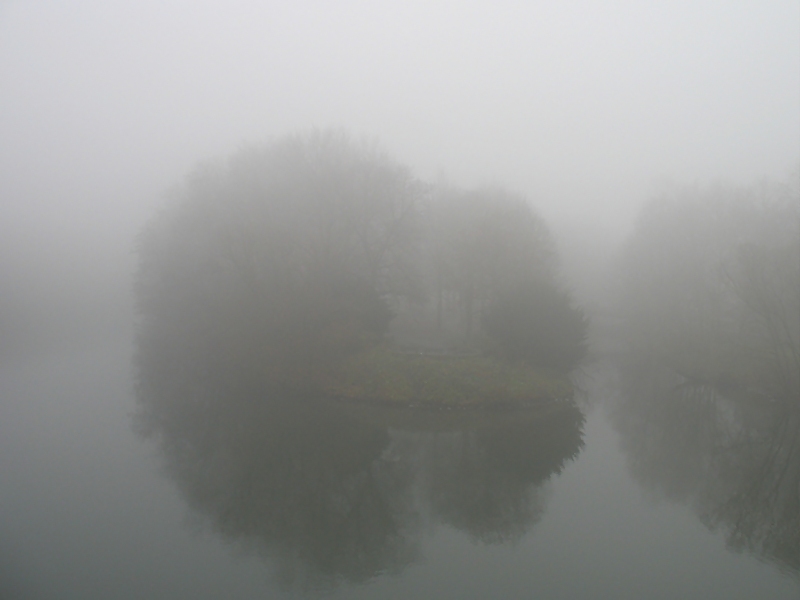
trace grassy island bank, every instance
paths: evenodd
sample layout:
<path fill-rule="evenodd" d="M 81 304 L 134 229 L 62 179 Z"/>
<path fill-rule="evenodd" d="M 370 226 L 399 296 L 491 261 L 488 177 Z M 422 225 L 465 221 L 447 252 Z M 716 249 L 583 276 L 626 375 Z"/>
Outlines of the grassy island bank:
<path fill-rule="evenodd" d="M 559 373 L 519 363 L 508 363 L 486 356 L 443 356 L 400 353 L 383 346 L 379 346 L 349 357 L 327 374 L 322 384 L 324 393 L 337 398 L 397 406 L 412 406 L 453 408 L 458 407 L 523 406 L 572 396 L 573 389 L 568 379 Z"/>
<path fill-rule="evenodd" d="M 585 356 L 587 319 L 560 282 L 555 241 L 544 221 L 527 199 L 498 185 L 467 189 L 424 182 L 372 145 L 358 142 L 341 132 L 317 130 L 242 149 L 224 162 L 198 165 L 138 237 L 139 266 L 134 284 L 138 311 L 136 369 L 137 393 L 144 407 L 163 403 L 166 410 L 183 400 L 200 407 L 226 398 L 207 399 L 232 383 L 254 397 L 280 396 L 338 398 L 352 405 L 432 409 L 404 411 L 432 414 L 440 408 L 477 408 L 474 414 L 494 412 L 481 409 L 541 408 L 573 394 L 566 375 Z M 477 353 L 471 356 L 402 354 L 395 347 L 463 348 Z"/>

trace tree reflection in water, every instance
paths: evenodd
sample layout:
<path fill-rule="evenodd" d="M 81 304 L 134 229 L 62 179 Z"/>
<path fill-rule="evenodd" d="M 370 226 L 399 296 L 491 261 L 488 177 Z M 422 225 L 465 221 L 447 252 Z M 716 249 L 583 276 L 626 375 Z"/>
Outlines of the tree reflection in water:
<path fill-rule="evenodd" d="M 724 531 L 730 548 L 747 550 L 795 574 L 800 573 L 800 410 L 795 398 L 775 398 L 740 390 L 720 390 L 707 384 L 689 381 L 655 362 L 641 360 L 622 368 L 622 400 L 615 412 L 615 420 L 634 477 L 644 486 L 672 499 L 691 503 L 705 524 Z"/>
<path fill-rule="evenodd" d="M 574 404 L 568 404 L 546 417 L 531 415 L 529 419 L 521 418 L 509 423 L 490 422 L 475 430 L 428 436 L 425 457 L 424 490 L 433 519 L 466 532 L 475 539 L 488 544 L 520 539 L 542 515 L 545 508 L 544 484 L 552 474 L 560 473 L 567 461 L 576 457 L 582 445 L 582 431 L 583 415 Z"/>
<path fill-rule="evenodd" d="M 193 510 L 218 534 L 268 558 L 285 585 L 315 587 L 363 581 L 384 572 L 399 571 L 419 557 L 423 519 L 451 525 L 486 543 L 518 539 L 538 520 L 544 509 L 543 484 L 579 452 L 582 445 L 583 414 L 569 401 L 527 414 L 484 414 L 448 429 L 439 418 L 436 431 L 400 430 L 378 417 L 364 418 L 357 407 L 320 399 L 283 396 L 251 375 L 205 371 L 203 377 L 190 378 L 181 370 L 166 371 L 140 344 L 138 360 L 138 421 L 143 435 L 157 441 L 168 474 Z"/>

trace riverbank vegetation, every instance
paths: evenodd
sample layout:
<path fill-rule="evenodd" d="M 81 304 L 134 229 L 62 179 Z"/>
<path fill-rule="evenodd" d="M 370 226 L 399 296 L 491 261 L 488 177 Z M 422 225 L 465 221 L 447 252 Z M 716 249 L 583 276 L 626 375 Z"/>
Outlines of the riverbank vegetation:
<path fill-rule="evenodd" d="M 689 505 L 709 528 L 723 533 L 730 548 L 745 550 L 795 575 L 800 569 L 800 300 L 800 180 L 785 184 L 766 183 L 750 187 L 672 188 L 652 200 L 643 211 L 625 253 L 620 298 L 627 349 L 619 368 L 620 396 L 612 415 L 634 479 L 653 492 Z"/>
<path fill-rule="evenodd" d="M 430 356 L 395 352 L 385 346 L 378 346 L 346 358 L 321 386 L 326 393 L 339 398 L 362 401 L 381 401 L 400 406 L 441 406 L 451 408 L 463 408 L 479 406 L 516 407 L 538 402 L 567 398 L 573 393 L 569 380 L 562 374 L 523 363 L 509 363 L 485 356 Z"/>
<path fill-rule="evenodd" d="M 797 404 L 800 397 L 800 186 L 796 181 L 785 184 L 764 184 L 752 187 L 672 188 L 653 200 L 644 208 L 625 253 L 620 300 L 630 356 L 661 362 L 692 382 L 750 390 L 762 398 Z"/>
<path fill-rule="evenodd" d="M 243 149 L 226 161 L 199 166 L 173 194 L 166 206 L 140 234 L 136 295 L 140 317 L 138 366 L 140 385 L 164 384 L 166 393 L 171 372 L 230 377 L 243 368 L 263 376 L 279 387 L 391 402 L 461 404 L 531 400 L 569 396 L 566 374 L 585 354 L 586 318 L 558 282 L 556 246 L 543 220 L 525 199 L 499 187 L 465 190 L 427 184 L 371 144 L 357 142 L 341 132 L 314 132 Z M 390 349 L 426 353 L 412 358 Z"/>

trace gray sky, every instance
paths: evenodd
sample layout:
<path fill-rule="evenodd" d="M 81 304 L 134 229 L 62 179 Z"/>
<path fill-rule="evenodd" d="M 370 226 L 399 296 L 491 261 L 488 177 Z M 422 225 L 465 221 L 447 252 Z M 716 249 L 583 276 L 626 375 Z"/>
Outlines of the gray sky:
<path fill-rule="evenodd" d="M 159 200 L 161 193 L 200 159 L 229 154 L 241 144 L 312 127 L 342 127 L 355 134 L 378 138 L 388 152 L 426 178 L 444 177 L 455 184 L 501 183 L 529 196 L 548 218 L 615 230 L 629 222 L 632 211 L 659 180 L 748 182 L 763 177 L 783 177 L 800 162 L 800 4 L 795 0 L 756 1 L 438 2 L 293 2 L 140 0 L 134 2 L 5 0 L 0 11 L 0 233 L 28 240 L 63 235 L 91 256 L 101 243 L 127 239 Z"/>

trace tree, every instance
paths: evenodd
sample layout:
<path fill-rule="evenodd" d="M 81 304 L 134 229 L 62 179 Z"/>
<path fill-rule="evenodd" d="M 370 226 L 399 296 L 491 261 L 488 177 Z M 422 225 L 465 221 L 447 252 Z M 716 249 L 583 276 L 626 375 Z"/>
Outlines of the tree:
<path fill-rule="evenodd" d="M 650 202 L 643 211 L 625 253 L 621 305 L 626 318 L 626 333 L 633 352 L 653 354 L 683 375 L 698 381 L 758 387 L 772 398 L 797 398 L 800 364 L 800 194 L 790 186 L 765 184 L 746 188 L 725 187 L 673 189 Z"/>
<path fill-rule="evenodd" d="M 139 237 L 139 267 L 135 290 L 140 315 L 142 344 L 159 343 L 171 360 L 180 361 L 199 352 L 212 353 L 221 362 L 253 362 L 280 370 L 328 358 L 356 348 L 368 338 L 381 337 L 391 317 L 386 298 L 404 293 L 417 222 L 418 204 L 424 189 L 406 168 L 389 159 L 373 145 L 355 142 L 343 133 L 327 131 L 289 137 L 239 151 L 227 161 L 200 165 L 174 193 L 168 206 L 151 221 Z"/>
<path fill-rule="evenodd" d="M 431 268 L 430 279 L 436 307 L 437 327 L 442 328 L 449 307 L 450 321 L 456 320 L 467 340 L 472 337 L 480 315 L 496 297 L 525 282 L 554 277 L 556 259 L 555 244 L 543 220 L 523 198 L 498 187 L 487 187 L 471 191 L 448 188 L 438 190 L 428 207 L 426 245 Z"/>

